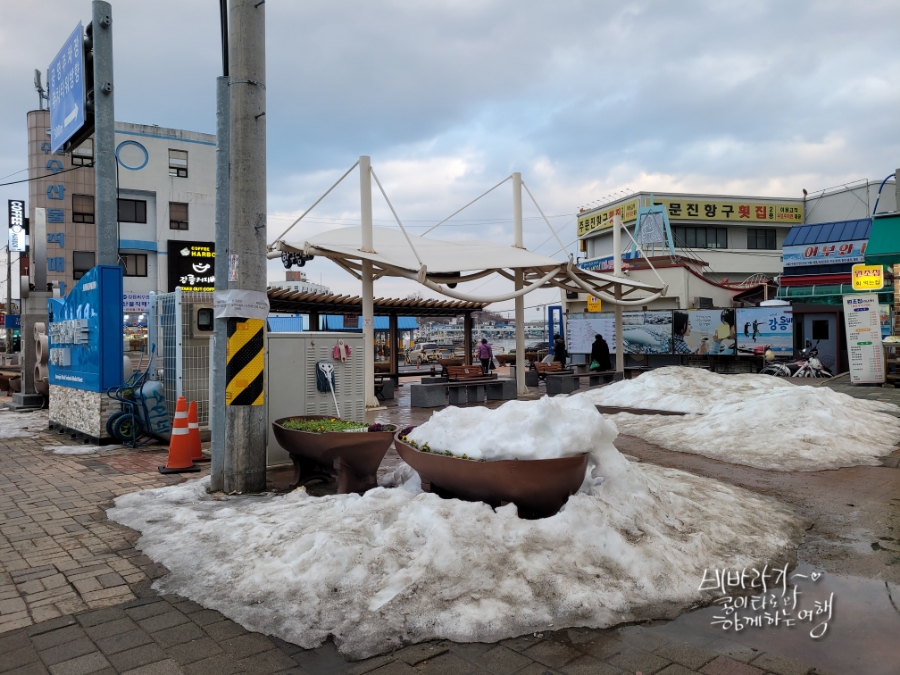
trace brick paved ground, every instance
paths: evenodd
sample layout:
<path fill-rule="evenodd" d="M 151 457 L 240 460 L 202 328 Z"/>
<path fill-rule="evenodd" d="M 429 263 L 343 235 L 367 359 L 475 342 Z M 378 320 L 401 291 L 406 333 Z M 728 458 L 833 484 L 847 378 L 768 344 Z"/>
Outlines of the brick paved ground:
<path fill-rule="evenodd" d="M 361 662 L 346 662 L 330 643 L 311 651 L 249 631 L 218 613 L 176 596 L 157 596 L 150 583 L 167 571 L 134 548 L 139 534 L 106 519 L 105 510 L 116 496 L 137 490 L 174 484 L 182 478 L 156 473 L 166 454 L 155 448 L 145 452 L 123 449 L 85 456 L 55 455 L 42 448 L 53 443 L 71 444 L 69 438 L 47 433 L 31 438 L 0 440 L 0 673 L 70 675 L 101 673 L 213 675 L 239 673 L 351 674 L 407 675 L 418 674 L 567 675 L 636 673 L 666 675 L 754 675 L 764 673 L 789 675 L 819 672 L 796 663 L 725 640 L 698 636 L 695 641 L 674 641 L 636 626 L 604 631 L 577 629 L 521 637 L 494 644 L 457 644 L 441 641 L 417 645 Z"/>

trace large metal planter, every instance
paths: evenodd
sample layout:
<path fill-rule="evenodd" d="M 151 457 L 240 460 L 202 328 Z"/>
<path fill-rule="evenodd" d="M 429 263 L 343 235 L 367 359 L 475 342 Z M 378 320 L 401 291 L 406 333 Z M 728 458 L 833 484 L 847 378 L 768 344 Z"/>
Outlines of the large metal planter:
<path fill-rule="evenodd" d="M 482 462 L 421 451 L 401 440 L 399 431 L 395 436 L 395 448 L 402 459 L 419 473 L 424 490 L 448 497 L 454 497 L 467 501 L 482 501 L 495 507 L 510 503 L 516 503 L 519 517 L 533 519 L 553 516 L 581 486 L 585 476 L 588 460 L 588 454 L 562 458 L 535 460 L 503 460 Z"/>
<path fill-rule="evenodd" d="M 332 418 L 325 416 L 292 416 L 273 421 L 273 430 L 277 441 L 290 455 L 294 465 L 294 474 L 291 489 L 315 479 L 333 480 L 337 476 L 339 494 L 362 493 L 377 486 L 376 472 L 392 442 L 396 425 L 385 425 L 388 431 L 338 432 L 314 433 L 286 428 L 281 424 L 292 419 L 311 420 Z"/>

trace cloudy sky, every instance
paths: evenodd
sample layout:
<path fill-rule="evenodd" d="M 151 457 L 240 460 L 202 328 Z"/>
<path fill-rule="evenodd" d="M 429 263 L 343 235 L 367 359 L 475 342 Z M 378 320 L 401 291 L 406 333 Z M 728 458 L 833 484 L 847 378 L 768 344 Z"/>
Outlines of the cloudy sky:
<path fill-rule="evenodd" d="M 898 0 L 683 1 L 532 0 L 383 0 L 379 2 L 329 0 L 267 1 L 268 231 L 272 240 L 363 154 L 369 155 L 403 222 L 420 233 L 511 173 L 518 170 L 566 244 L 574 240 L 577 208 L 623 190 L 715 192 L 734 194 L 793 196 L 862 178 L 881 179 L 900 165 Z M 113 0 L 117 120 L 215 132 L 215 77 L 221 73 L 218 3 L 213 0 Z M 0 183 L 25 177 L 26 155 L 25 113 L 37 106 L 32 70 L 46 67 L 77 21 L 90 19 L 89 0 L 4 0 L 0 17 Z M 510 190 L 505 186 L 434 232 L 435 236 L 512 241 Z M 358 180 L 354 174 L 291 233 L 299 240 L 323 230 L 358 223 Z M 532 205 L 526 203 L 526 246 L 549 255 L 560 248 Z M 329 262 L 316 259 L 305 270 L 337 292 L 358 294 L 357 282 Z M 385 280 L 375 284 L 378 296 L 404 296 L 419 289 L 410 282 Z M 375 225 L 391 226 L 390 212 L 376 194 Z M 528 305 L 553 302 L 557 293 L 545 290 L 529 296 Z M 0 201 L 26 194 L 22 186 L 0 187 Z M 478 292 L 505 290 L 508 281 L 485 284 Z M 284 278 L 280 263 L 272 262 L 269 280 Z"/>

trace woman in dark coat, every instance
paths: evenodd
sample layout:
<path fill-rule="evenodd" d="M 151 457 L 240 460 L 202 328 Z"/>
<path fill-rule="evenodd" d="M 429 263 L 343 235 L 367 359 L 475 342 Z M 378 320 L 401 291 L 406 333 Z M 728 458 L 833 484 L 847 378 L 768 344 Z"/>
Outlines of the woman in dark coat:
<path fill-rule="evenodd" d="M 568 354 L 567 353 L 565 342 L 560 335 L 556 335 L 554 341 L 554 354 L 553 361 L 561 363 L 563 367 L 565 367 Z"/>
<path fill-rule="evenodd" d="M 600 334 L 597 334 L 591 348 L 591 361 L 600 365 L 594 370 L 607 371 L 612 370 L 610 355 L 609 345 Z"/>

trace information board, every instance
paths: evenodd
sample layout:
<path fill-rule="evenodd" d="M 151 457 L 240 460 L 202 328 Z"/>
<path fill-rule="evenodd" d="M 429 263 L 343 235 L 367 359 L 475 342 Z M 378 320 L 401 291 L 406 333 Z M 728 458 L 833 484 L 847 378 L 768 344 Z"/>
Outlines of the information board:
<path fill-rule="evenodd" d="M 672 312 L 668 310 L 623 312 L 623 336 L 624 354 L 670 354 L 672 349 Z M 570 317 L 567 326 L 567 348 L 570 353 L 589 354 L 596 335 L 600 333 L 609 344 L 611 353 L 615 353 L 615 314 L 606 312 L 592 315 L 588 317 Z"/>
<path fill-rule="evenodd" d="M 50 114 L 51 152 L 55 153 L 85 125 L 85 86 L 83 48 L 83 29 L 80 21 L 49 66 L 49 74 L 48 90 Z"/>
<path fill-rule="evenodd" d="M 881 336 L 881 321 L 877 294 L 855 294 L 843 296 L 844 318 L 850 369 L 851 383 L 884 383 L 884 357 Z"/>
<path fill-rule="evenodd" d="M 675 354 L 687 354 L 725 356 L 733 356 L 735 352 L 735 310 L 731 308 L 696 309 L 676 310 L 674 314 L 673 335 L 673 346 Z"/>

